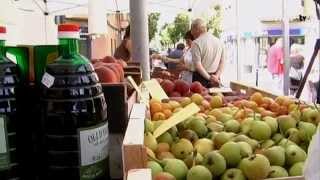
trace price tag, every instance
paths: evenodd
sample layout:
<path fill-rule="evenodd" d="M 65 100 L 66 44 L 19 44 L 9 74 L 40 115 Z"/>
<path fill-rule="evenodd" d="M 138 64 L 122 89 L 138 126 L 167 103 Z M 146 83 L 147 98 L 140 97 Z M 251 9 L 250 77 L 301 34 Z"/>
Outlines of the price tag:
<path fill-rule="evenodd" d="M 153 80 L 145 81 L 144 80 L 143 85 L 147 88 L 149 92 L 152 97 L 153 98 L 161 101 L 161 100 L 165 99 L 169 99 L 169 98 L 165 92 L 162 88 L 159 83 L 156 79 L 151 79 Z"/>
<path fill-rule="evenodd" d="M 50 88 L 54 83 L 55 78 L 51 75 L 49 73 L 45 72 L 43 76 L 41 81 L 43 85 L 44 84 L 47 88 Z"/>
<path fill-rule="evenodd" d="M 12 54 L 7 52 L 6 54 L 7 58 L 13 62 L 15 64 L 17 64 L 16 56 L 15 56 Z"/>
<path fill-rule="evenodd" d="M 191 116 L 195 114 L 200 111 L 200 109 L 196 104 L 192 103 L 190 104 L 178 112 L 172 115 L 170 118 L 165 121 L 155 130 L 153 134 L 156 139 L 158 137 L 174 126 L 185 120 Z"/>
<path fill-rule="evenodd" d="M 210 88 L 209 91 L 211 93 L 231 93 L 232 91 L 232 89 L 228 87 L 222 87 L 218 88 Z"/>

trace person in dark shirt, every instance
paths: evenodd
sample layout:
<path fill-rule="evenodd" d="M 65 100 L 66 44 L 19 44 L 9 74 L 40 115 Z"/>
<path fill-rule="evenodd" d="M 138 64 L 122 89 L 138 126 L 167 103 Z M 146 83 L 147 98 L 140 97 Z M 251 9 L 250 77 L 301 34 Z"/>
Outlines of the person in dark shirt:
<path fill-rule="evenodd" d="M 169 58 L 178 59 L 182 57 L 184 53 L 185 45 L 183 43 L 179 43 L 174 51 L 170 52 L 168 56 Z"/>
<path fill-rule="evenodd" d="M 124 38 L 123 39 L 119 47 L 115 50 L 114 57 L 117 59 L 121 59 L 127 62 L 131 60 L 131 56 L 132 44 L 130 36 L 130 26 L 128 26 L 125 32 Z"/>

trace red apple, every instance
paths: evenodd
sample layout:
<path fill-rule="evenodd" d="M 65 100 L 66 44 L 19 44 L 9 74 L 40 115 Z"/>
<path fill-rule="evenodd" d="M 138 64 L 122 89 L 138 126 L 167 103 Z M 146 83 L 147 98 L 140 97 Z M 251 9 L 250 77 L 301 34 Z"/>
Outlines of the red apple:
<path fill-rule="evenodd" d="M 167 80 L 164 80 L 161 84 L 162 87 L 167 94 L 169 94 L 174 91 L 175 86 L 173 82 L 169 80 L 165 79 Z"/>
<path fill-rule="evenodd" d="M 181 97 L 181 94 L 178 92 L 174 91 L 170 93 L 169 96 L 172 97 Z"/>
<path fill-rule="evenodd" d="M 107 67 L 102 66 L 98 66 L 100 67 L 95 68 L 95 72 L 96 72 L 99 78 L 100 82 L 107 83 L 114 83 L 118 82 L 118 78 L 117 78 L 115 73 L 114 72 L 114 71 Z"/>
<path fill-rule="evenodd" d="M 203 87 L 201 83 L 197 81 L 193 82 L 192 83 L 190 86 L 190 89 L 192 92 L 201 94 L 202 92 Z"/>
<path fill-rule="evenodd" d="M 107 57 L 104 57 L 101 61 L 105 63 L 116 63 L 117 61 L 114 57 L 110 56 L 105 56 Z"/>
<path fill-rule="evenodd" d="M 174 82 L 175 86 L 175 91 L 179 92 L 181 94 L 185 94 L 189 92 L 190 91 L 190 87 L 188 82 L 181 80 L 177 80 Z"/>

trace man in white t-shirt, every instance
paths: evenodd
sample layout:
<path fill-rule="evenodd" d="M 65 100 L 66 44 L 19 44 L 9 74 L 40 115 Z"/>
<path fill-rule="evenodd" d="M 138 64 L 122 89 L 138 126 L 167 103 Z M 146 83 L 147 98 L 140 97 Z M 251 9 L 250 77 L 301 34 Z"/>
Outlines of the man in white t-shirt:
<path fill-rule="evenodd" d="M 194 66 L 195 70 L 193 74 L 193 81 L 198 81 L 206 87 L 220 86 L 220 77 L 224 66 L 225 56 L 225 51 L 222 42 L 218 38 L 214 37 L 211 33 L 207 32 L 207 27 L 205 22 L 201 19 L 195 19 L 192 23 L 191 28 L 191 32 L 195 39 L 191 48 L 192 59 Z"/>

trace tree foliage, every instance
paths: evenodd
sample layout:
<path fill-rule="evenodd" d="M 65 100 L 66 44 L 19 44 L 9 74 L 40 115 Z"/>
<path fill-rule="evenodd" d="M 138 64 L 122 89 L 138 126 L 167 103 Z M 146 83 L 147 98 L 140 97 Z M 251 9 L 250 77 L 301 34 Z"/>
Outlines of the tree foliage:
<path fill-rule="evenodd" d="M 208 29 L 214 36 L 219 37 L 220 37 L 220 36 L 222 32 L 221 22 L 222 20 L 222 10 L 220 5 L 217 5 L 213 7 L 213 11 L 214 13 L 209 19 L 208 25 Z"/>
<path fill-rule="evenodd" d="M 187 31 L 189 30 L 190 26 L 189 21 L 190 23 L 189 16 L 186 14 L 181 13 L 176 16 L 173 23 L 167 24 L 164 25 L 161 29 L 162 29 L 160 34 L 161 40 L 160 39 L 161 44 L 167 46 L 171 45 L 175 45 L 179 40 L 183 38 Z"/>
<path fill-rule="evenodd" d="M 160 13 L 156 12 L 157 13 L 150 13 L 148 16 L 148 21 L 149 37 L 149 41 L 151 41 L 155 36 L 158 31 L 158 22 L 160 17 Z"/>

